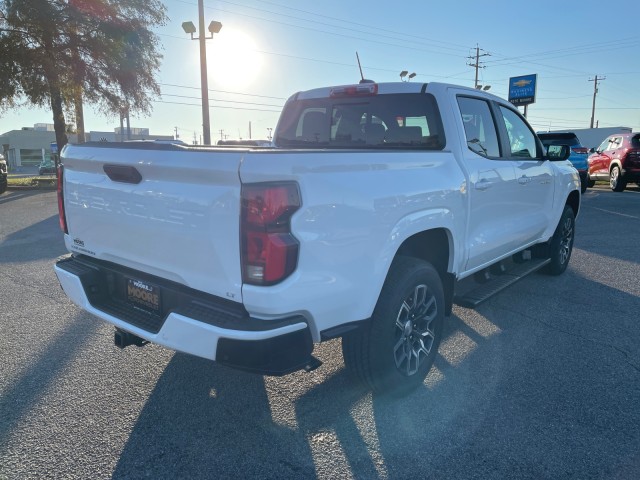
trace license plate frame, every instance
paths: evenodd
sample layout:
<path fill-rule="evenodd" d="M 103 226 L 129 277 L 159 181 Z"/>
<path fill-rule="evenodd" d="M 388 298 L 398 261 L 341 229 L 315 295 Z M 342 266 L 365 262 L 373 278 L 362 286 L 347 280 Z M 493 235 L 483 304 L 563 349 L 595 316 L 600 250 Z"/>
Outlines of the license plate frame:
<path fill-rule="evenodd" d="M 141 279 L 132 277 L 125 277 L 125 298 L 128 303 L 135 308 L 156 315 L 160 315 L 162 310 L 162 295 L 161 288 L 157 285 Z"/>

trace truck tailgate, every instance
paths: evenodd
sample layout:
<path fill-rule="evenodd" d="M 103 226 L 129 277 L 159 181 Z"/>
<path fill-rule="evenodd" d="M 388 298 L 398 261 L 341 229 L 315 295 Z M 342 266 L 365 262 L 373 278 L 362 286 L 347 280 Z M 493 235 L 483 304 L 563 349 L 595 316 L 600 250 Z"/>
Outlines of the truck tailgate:
<path fill-rule="evenodd" d="M 239 241 L 240 185 L 238 170 L 245 151 L 214 151 L 210 149 L 194 150 L 187 155 L 178 153 L 185 147 L 164 145 L 159 148 L 137 148 L 128 144 L 108 145 L 98 149 L 94 143 L 89 147 L 68 145 L 63 153 L 65 201 L 65 210 L 69 234 L 64 237 L 69 251 L 91 256 L 174 281 L 194 289 L 241 302 L 241 275 Z"/>

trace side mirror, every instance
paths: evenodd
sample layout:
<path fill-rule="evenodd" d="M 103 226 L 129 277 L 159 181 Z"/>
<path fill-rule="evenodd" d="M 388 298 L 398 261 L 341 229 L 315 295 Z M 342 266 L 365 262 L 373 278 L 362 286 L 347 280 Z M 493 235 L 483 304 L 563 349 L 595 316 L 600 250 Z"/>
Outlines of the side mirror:
<path fill-rule="evenodd" d="M 552 161 L 557 161 L 566 160 L 570 155 L 570 147 L 566 145 L 549 145 L 547 148 L 547 158 Z"/>
<path fill-rule="evenodd" d="M 591 148 L 590 148 L 588 152 L 591 153 L 595 153 L 596 151 L 597 150 L 593 147 Z"/>

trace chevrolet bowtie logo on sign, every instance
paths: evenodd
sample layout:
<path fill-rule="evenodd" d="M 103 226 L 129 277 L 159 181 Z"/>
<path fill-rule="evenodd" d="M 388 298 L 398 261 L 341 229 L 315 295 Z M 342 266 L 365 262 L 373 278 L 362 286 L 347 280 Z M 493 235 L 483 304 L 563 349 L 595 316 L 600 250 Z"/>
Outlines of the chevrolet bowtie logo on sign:
<path fill-rule="evenodd" d="M 526 80 L 522 79 L 512 84 L 518 87 L 524 87 L 528 85 L 533 81 L 529 80 Z"/>
<path fill-rule="evenodd" d="M 527 105 L 535 102 L 537 79 L 537 74 L 509 78 L 509 94 L 508 101 L 515 105 Z"/>

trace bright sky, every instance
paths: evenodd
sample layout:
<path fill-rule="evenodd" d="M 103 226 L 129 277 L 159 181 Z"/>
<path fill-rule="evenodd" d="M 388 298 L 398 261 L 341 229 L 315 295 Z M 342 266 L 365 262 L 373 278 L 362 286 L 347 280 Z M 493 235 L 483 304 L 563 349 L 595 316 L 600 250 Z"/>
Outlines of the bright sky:
<path fill-rule="evenodd" d="M 393 2 L 374 0 L 296 0 L 205 0 L 205 27 L 214 19 L 223 23 L 222 31 L 207 42 L 211 132 L 213 143 L 225 135 L 228 139 L 250 138 L 265 139 L 276 124 L 283 102 L 294 92 L 323 86 L 356 83 L 360 78 L 356 57 L 358 51 L 365 77 L 379 82 L 399 81 L 399 71 L 416 72 L 415 82 L 442 82 L 474 86 L 475 69 L 467 63 L 475 63 L 476 45 L 480 48 L 479 84 L 491 86 L 490 92 L 507 99 L 509 77 L 533 74 L 538 76 L 536 103 L 528 106 L 528 119 L 536 130 L 589 128 L 596 74 L 599 78 L 595 118 L 600 127 L 626 126 L 640 132 L 640 66 L 636 55 L 640 51 L 639 4 L 636 0 L 620 0 L 611 7 L 597 1 L 545 0 L 529 2 L 497 1 L 488 3 L 466 0 L 443 2 L 416 0 Z M 163 96 L 155 101 L 153 115 L 143 118 L 131 117 L 131 127 L 148 127 L 153 135 L 172 135 L 176 132 L 186 142 L 201 141 L 199 45 L 184 33 L 180 23 L 190 20 L 198 24 L 197 0 L 166 0 L 170 23 L 157 31 L 164 46 L 163 66 L 158 77 Z M 51 112 L 25 108 L 5 113 L 0 120 L 0 133 L 39 123 L 52 123 Z M 120 124 L 118 117 L 104 118 L 85 105 L 85 130 L 111 131 Z"/>

